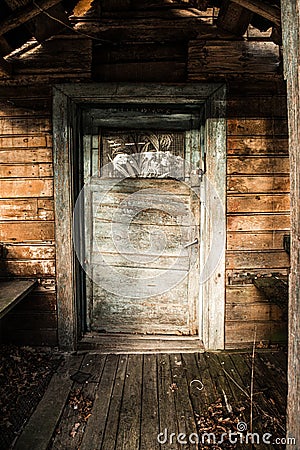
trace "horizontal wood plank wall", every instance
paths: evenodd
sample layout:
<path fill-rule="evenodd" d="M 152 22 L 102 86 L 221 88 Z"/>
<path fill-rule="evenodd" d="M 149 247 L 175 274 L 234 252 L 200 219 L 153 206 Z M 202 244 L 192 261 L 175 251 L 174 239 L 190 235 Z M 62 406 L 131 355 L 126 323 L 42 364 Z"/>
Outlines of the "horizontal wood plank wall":
<path fill-rule="evenodd" d="M 55 260 L 52 151 L 51 98 L 50 88 L 37 85 L 33 87 L 0 87 L 0 190 L 1 194 L 0 205 L 0 241 L 2 245 L 1 277 L 24 278 L 36 278 L 40 281 L 38 287 L 6 316 L 2 320 L 1 334 L 4 341 L 26 344 L 57 345 L 57 328 L 55 282 Z"/>
<path fill-rule="evenodd" d="M 266 300 L 251 281 L 253 276 L 275 273 L 287 275 L 289 266 L 289 257 L 283 249 L 283 235 L 289 232 L 290 224 L 289 211 L 290 207 L 289 196 L 289 166 L 287 132 L 286 97 L 282 84 L 258 83 L 255 88 L 255 83 L 243 84 L 229 83 L 227 110 L 227 204 L 226 305 L 225 339 L 227 348 L 248 347 L 254 339 L 255 328 L 257 342 L 280 341 L 286 339 L 286 325 L 282 317 L 282 309 Z"/>
<path fill-rule="evenodd" d="M 79 30 L 87 34 L 94 34 L 101 43 L 82 36 L 58 36 L 31 52 L 11 57 L 16 79 L 0 83 L 0 229 L 0 242 L 4 243 L 6 258 L 2 265 L 6 275 L 17 277 L 36 277 L 41 281 L 38 289 L 21 303 L 2 323 L 3 334 L 19 343 L 56 344 L 56 317 L 53 194 L 52 171 L 51 100 L 50 89 L 41 86 L 60 82 L 101 81 L 176 82 L 223 81 L 228 83 L 227 122 L 227 220 L 226 313 L 225 336 L 227 348 L 251 345 L 256 324 L 258 341 L 280 340 L 285 333 L 286 324 L 282 320 L 282 312 L 277 306 L 269 304 L 251 283 L 251 279 L 255 274 L 288 273 L 289 261 L 282 244 L 283 235 L 289 231 L 289 169 L 286 112 L 286 95 L 282 80 L 278 47 L 270 41 L 241 42 L 231 38 L 192 17 L 184 18 L 172 13 L 170 18 L 145 18 L 144 14 L 131 21 L 118 19 L 109 8 L 102 20 L 77 24 Z M 62 49 L 58 57 L 57 48 Z"/>

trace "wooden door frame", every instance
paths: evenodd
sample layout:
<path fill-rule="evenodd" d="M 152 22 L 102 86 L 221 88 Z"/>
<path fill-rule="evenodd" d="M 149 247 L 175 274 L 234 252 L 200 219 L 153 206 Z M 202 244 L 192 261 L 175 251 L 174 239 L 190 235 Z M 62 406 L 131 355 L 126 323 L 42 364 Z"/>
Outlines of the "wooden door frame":
<path fill-rule="evenodd" d="M 83 109 L 100 105 L 116 105 L 124 103 L 158 105 L 168 103 L 202 105 L 205 109 L 206 170 L 208 178 L 218 194 L 222 207 L 213 220 L 217 222 L 220 235 L 225 236 L 226 227 L 226 89 L 223 83 L 214 83 L 177 84 L 177 85 L 151 83 L 140 84 L 130 83 L 86 83 L 73 84 L 69 83 L 53 86 L 53 122 L 54 184 L 55 219 L 57 301 L 58 323 L 58 340 L 60 349 L 75 350 L 82 333 L 79 317 L 79 289 L 76 274 L 78 267 L 73 248 L 72 216 L 75 202 L 75 179 L 73 171 L 74 163 L 80 142 L 80 118 Z M 217 268 L 202 286 L 199 302 L 200 313 L 199 334 L 207 350 L 224 349 L 225 319 L 225 251 L 220 256 Z M 209 245 L 212 232 L 207 214 L 210 209 L 210 201 L 208 197 L 202 207 L 202 216 L 201 229 L 206 238 L 202 243 L 202 259 L 204 262 L 209 253 Z"/>

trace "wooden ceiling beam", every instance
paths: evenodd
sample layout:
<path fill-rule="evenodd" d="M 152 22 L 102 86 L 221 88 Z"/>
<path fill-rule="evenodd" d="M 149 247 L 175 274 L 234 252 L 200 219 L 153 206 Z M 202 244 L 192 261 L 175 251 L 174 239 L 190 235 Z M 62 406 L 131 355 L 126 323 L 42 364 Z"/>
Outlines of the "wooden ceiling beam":
<path fill-rule="evenodd" d="M 217 22 L 217 26 L 222 29 L 234 34 L 238 36 L 243 36 L 247 29 L 251 20 L 253 13 L 249 10 L 244 8 L 240 5 L 233 2 L 229 0 L 224 0 L 220 9 L 218 16 Z"/>
<path fill-rule="evenodd" d="M 231 0 L 232 2 L 237 4 L 261 16 L 275 24 L 279 29 L 281 25 L 281 16 L 280 9 L 276 7 L 266 3 L 260 0 Z"/>
<path fill-rule="evenodd" d="M 61 2 L 61 0 L 37 0 L 36 4 L 32 3 L 26 6 L 19 10 L 17 10 L 7 18 L 0 22 L 0 36 L 1 36 L 8 32 L 29 21 L 37 16 L 41 14 L 41 10 L 47 10 Z"/>

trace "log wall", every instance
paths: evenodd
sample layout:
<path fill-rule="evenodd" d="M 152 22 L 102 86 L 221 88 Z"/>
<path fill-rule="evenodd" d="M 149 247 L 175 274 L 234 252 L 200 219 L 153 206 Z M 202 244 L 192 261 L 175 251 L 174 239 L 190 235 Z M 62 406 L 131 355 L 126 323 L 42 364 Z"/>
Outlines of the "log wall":
<path fill-rule="evenodd" d="M 122 27 L 122 43 L 102 45 L 83 38 L 57 37 L 64 54 L 55 60 L 58 44 L 55 39 L 37 52 L 12 58 L 16 74 L 13 80 L 0 83 L 0 186 L 1 190 L 0 211 L 0 242 L 4 243 L 5 256 L 2 269 L 4 275 L 15 277 L 36 277 L 41 281 L 38 289 L 2 321 L 3 336 L 16 342 L 54 345 L 56 341 L 55 252 L 54 231 L 52 161 L 51 84 L 63 81 L 147 81 L 168 82 L 225 81 L 228 87 L 227 112 L 227 193 L 226 310 L 225 338 L 227 347 L 243 347 L 251 344 L 256 326 L 258 341 L 279 341 L 285 338 L 285 326 L 281 309 L 269 303 L 252 283 L 252 276 L 271 273 L 288 274 L 289 258 L 283 250 L 282 236 L 289 231 L 289 172 L 286 107 L 286 93 L 279 67 L 279 49 L 271 42 L 254 42 L 243 45 L 240 41 L 224 41 L 224 35 L 220 41 L 216 32 L 206 41 L 198 38 L 193 28 L 191 41 L 187 37 L 189 32 L 181 20 L 178 36 L 174 22 L 168 30 L 164 29 L 165 43 L 159 43 L 159 30 L 148 24 L 144 35 L 147 45 L 143 44 L 143 34 L 138 37 L 136 27 Z M 110 23 L 111 29 L 98 27 L 98 36 L 114 39 L 120 29 Z M 95 25 L 89 21 L 87 32 L 95 31 Z M 66 64 L 61 64 L 66 54 Z M 244 60 L 238 57 L 242 53 Z"/>
<path fill-rule="evenodd" d="M 248 346 L 254 338 L 255 326 L 257 330 L 257 341 L 281 341 L 286 339 L 286 324 L 283 320 L 283 311 L 278 306 L 267 301 L 252 283 L 253 276 L 277 274 L 288 275 L 289 259 L 287 254 L 283 249 L 283 235 L 289 232 L 290 224 L 289 211 L 290 207 L 289 194 L 289 167 L 287 129 L 286 97 L 283 84 L 277 83 L 249 84 L 233 83 L 229 85 L 227 109 L 227 250 L 226 264 L 227 274 L 226 301 L 226 320 L 225 331 L 227 347 Z"/>
<path fill-rule="evenodd" d="M 1 326 L 2 338 L 11 342 L 27 344 L 40 344 L 55 345 L 57 341 L 55 278 L 54 206 L 53 199 L 52 135 L 51 126 L 51 104 L 50 87 L 42 85 L 16 87 L 4 86 L 0 87 L 0 208 L 0 241 L 2 245 L 1 277 L 35 278 L 39 280 L 39 287 L 2 320 Z"/>

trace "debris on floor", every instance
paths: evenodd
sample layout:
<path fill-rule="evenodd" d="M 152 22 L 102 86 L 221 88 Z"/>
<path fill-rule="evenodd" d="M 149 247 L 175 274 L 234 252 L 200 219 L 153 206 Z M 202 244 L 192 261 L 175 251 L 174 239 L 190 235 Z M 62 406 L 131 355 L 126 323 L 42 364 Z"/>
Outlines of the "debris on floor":
<path fill-rule="evenodd" d="M 0 408 L 1 412 L 0 423 L 0 448 L 5 450 L 9 449 L 23 427 L 36 407 L 43 395 L 53 374 L 61 362 L 61 356 L 56 353 L 52 350 L 43 348 L 20 347 L 9 345 L 0 345 Z"/>

